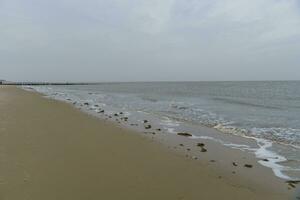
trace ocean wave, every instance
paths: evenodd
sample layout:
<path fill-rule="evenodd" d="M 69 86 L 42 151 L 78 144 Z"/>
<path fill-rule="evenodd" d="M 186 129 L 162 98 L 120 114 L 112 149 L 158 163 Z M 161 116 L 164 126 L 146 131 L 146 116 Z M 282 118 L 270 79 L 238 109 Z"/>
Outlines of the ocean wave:
<path fill-rule="evenodd" d="M 259 147 L 255 152 L 256 157 L 261 159 L 263 159 L 258 161 L 260 164 L 266 167 L 271 168 L 276 176 L 286 180 L 292 180 L 293 178 L 285 174 L 284 171 L 289 171 L 298 170 L 298 168 L 296 169 L 294 169 L 290 167 L 281 165 L 280 163 L 283 162 L 287 161 L 287 159 L 285 157 L 278 154 L 273 151 L 271 151 L 268 149 L 272 147 L 272 142 L 269 141 L 264 139 L 252 138 L 256 140 Z M 264 160 L 267 159 L 267 161 Z"/>
<path fill-rule="evenodd" d="M 249 106 L 253 107 L 264 108 L 280 110 L 282 109 L 280 107 L 272 106 L 264 104 L 261 104 L 248 102 L 241 100 L 226 98 L 218 97 L 214 97 L 213 100 L 215 100 L 222 101 L 227 103 L 234 104 Z"/>
<path fill-rule="evenodd" d="M 158 100 L 154 98 L 148 97 L 141 97 L 143 100 L 148 101 L 153 103 L 158 102 Z"/>
<path fill-rule="evenodd" d="M 299 148 L 300 150 L 300 135 L 296 133 L 300 133 L 300 129 L 284 128 L 253 128 L 250 130 L 233 126 L 226 124 L 221 124 L 223 123 L 219 124 L 216 124 L 213 128 L 223 133 L 236 135 L 244 137 L 254 137 L 260 139 L 266 139 L 273 142 L 286 145 L 290 145 L 292 147 Z M 210 124 L 209 127 L 211 127 Z"/>
<path fill-rule="evenodd" d="M 300 129 L 286 128 L 282 128 L 275 127 L 271 128 L 252 128 L 250 132 L 251 134 L 252 135 L 256 137 L 260 137 L 283 144 L 290 145 L 295 147 L 300 148 Z"/>
<path fill-rule="evenodd" d="M 287 175 L 286 174 L 285 172 L 294 171 L 300 171 L 299 165 L 298 167 L 284 166 L 283 163 L 284 162 L 288 161 L 287 158 L 273 151 L 269 150 L 272 146 L 274 144 L 270 141 L 263 139 L 256 138 L 252 137 L 247 137 L 247 138 L 255 140 L 258 146 L 258 148 L 254 148 L 247 145 L 224 142 L 223 140 L 208 136 L 197 136 L 193 135 L 191 139 L 200 139 L 211 140 L 219 143 L 223 145 L 234 149 L 238 149 L 244 151 L 252 152 L 259 160 L 258 162 L 262 165 L 271 169 L 275 175 L 276 176 L 283 179 L 288 180 L 294 180 L 294 178 Z"/>

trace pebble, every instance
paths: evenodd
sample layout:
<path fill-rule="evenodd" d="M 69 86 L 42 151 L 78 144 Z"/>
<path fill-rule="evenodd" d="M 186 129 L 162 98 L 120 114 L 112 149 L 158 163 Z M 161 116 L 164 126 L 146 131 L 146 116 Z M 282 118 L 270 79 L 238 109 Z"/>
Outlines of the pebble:
<path fill-rule="evenodd" d="M 250 164 L 245 164 L 244 167 L 248 168 L 252 168 L 254 166 Z"/>
<path fill-rule="evenodd" d="M 176 134 L 178 135 L 187 137 L 191 137 L 192 135 L 193 134 L 182 132 Z"/>

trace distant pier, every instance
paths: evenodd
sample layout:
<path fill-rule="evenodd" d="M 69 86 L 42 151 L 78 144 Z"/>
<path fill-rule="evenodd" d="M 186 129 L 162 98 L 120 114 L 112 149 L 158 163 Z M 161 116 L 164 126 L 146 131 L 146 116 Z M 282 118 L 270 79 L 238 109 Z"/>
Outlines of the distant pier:
<path fill-rule="evenodd" d="M 0 85 L 32 85 L 30 86 L 39 85 L 89 85 L 98 84 L 96 83 L 77 82 L 14 82 L 2 80 L 0 80 Z"/>

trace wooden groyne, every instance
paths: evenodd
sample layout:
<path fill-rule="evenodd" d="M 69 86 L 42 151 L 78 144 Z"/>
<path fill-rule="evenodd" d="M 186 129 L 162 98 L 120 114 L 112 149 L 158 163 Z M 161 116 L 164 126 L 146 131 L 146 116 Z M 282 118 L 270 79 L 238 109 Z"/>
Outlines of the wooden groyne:
<path fill-rule="evenodd" d="M 0 81 L 0 85 L 32 85 L 30 86 L 39 85 L 93 85 L 98 83 L 94 83 L 78 82 L 14 82 Z"/>

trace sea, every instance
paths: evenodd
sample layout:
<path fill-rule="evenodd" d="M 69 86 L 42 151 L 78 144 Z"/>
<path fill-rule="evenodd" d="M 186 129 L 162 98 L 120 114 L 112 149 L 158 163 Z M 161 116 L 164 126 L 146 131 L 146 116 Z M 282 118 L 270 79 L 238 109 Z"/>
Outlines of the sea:
<path fill-rule="evenodd" d="M 58 86 L 50 85 L 29 87 L 52 98 L 69 102 L 75 106 L 103 116 L 103 109 L 107 116 L 119 112 L 130 118 L 131 123 L 142 123 L 142 119 L 156 119 L 155 121 L 166 133 L 174 134 L 187 128 L 195 138 L 203 136 L 197 131 L 197 127 L 207 127 L 217 130 L 219 134 L 238 136 L 256 141 L 258 147 L 253 149 L 244 145 L 223 143 L 232 148 L 239 148 L 254 154 L 259 159 L 268 159 L 268 162 L 260 162 L 261 164 L 271 168 L 276 176 L 285 179 L 300 180 L 300 81 L 251 81 L 247 82 L 144 82 L 122 83 L 101 83 L 85 85 L 72 85 Z M 217 139 L 206 136 L 206 139 Z"/>

